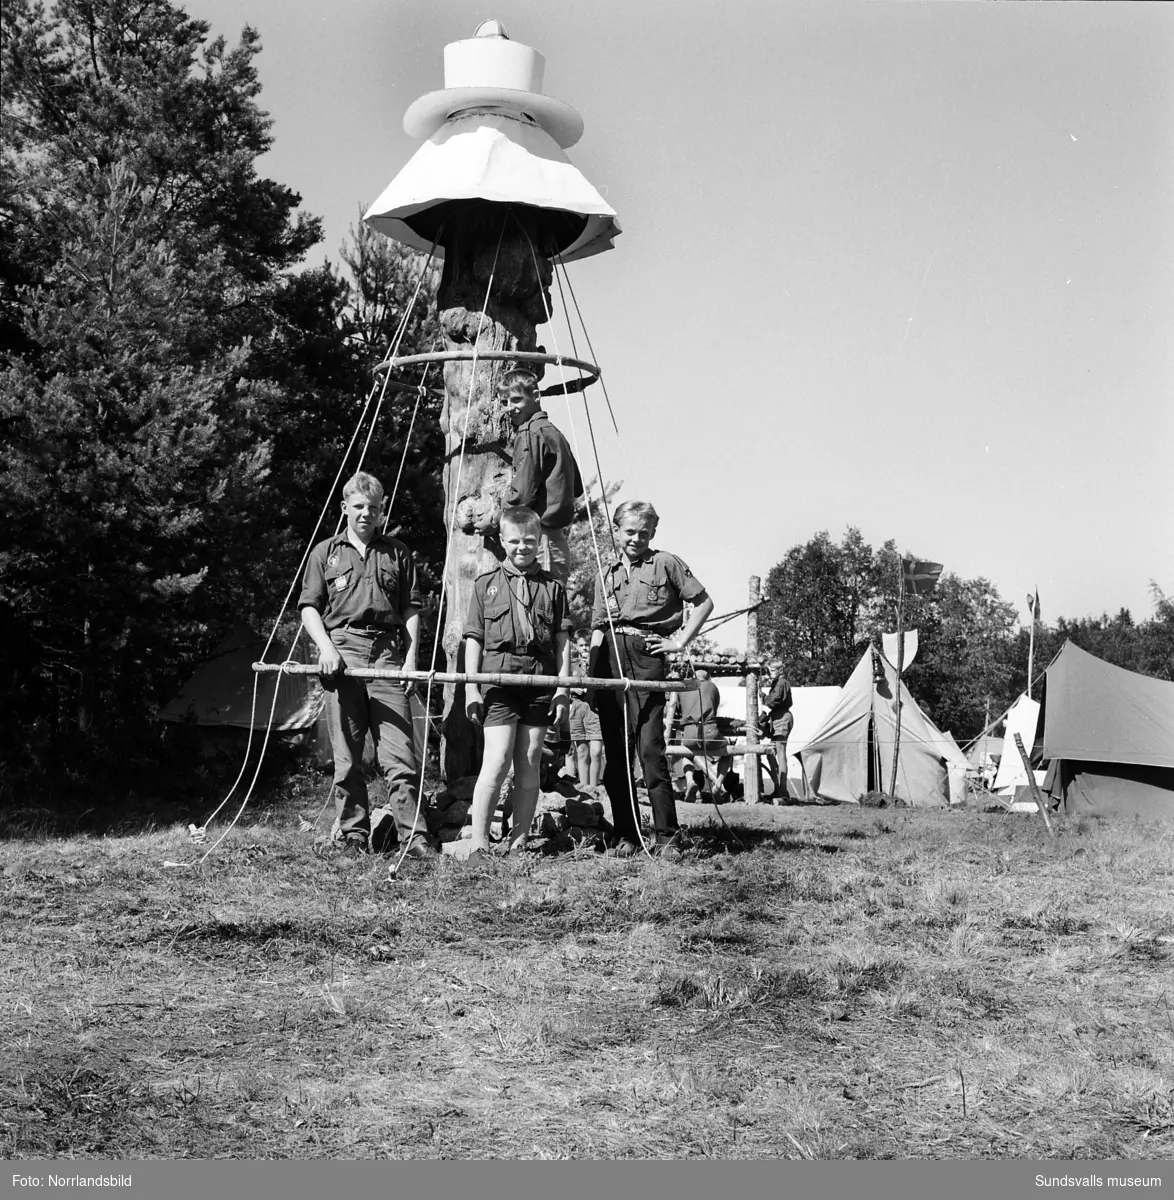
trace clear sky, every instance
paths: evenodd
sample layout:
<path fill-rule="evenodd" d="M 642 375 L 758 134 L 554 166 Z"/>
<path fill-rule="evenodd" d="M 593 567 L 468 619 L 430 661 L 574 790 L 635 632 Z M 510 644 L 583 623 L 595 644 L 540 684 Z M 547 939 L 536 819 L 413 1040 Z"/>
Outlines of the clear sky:
<path fill-rule="evenodd" d="M 1174 11 L 1167 4 L 749 3 L 517 0 L 472 4 L 462 0 L 189 0 L 185 8 L 234 40 L 245 22 L 261 31 L 261 104 L 274 116 L 275 147 L 260 169 L 303 194 L 305 209 L 325 219 L 325 255 L 335 261 L 348 228 L 416 150 L 401 117 L 415 97 L 443 86 L 442 48 L 492 16 L 547 57 L 544 91 L 577 107 L 587 131 L 568 155 L 617 210 L 624 231 L 614 250 L 568 268 L 618 417 L 620 439 L 597 418 L 604 474 L 625 480 L 623 496 L 653 500 L 662 516 L 657 544 L 683 555 L 724 612 L 744 604 L 750 574 L 765 575 L 790 547 L 826 528 L 836 541 L 853 524 L 874 547 L 888 539 L 965 577 L 987 576 L 1024 616 L 1024 595 L 1038 584 L 1044 621 L 1130 608 L 1136 620 L 1151 616 L 1150 580 L 1174 594 Z M 571 352 L 563 326 L 538 337 Z M 550 415 L 570 433 L 567 403 L 558 399 Z M 731 623 L 718 641 L 740 645 L 744 626 Z M 587 436 L 580 399 L 571 408 L 579 438 Z"/>

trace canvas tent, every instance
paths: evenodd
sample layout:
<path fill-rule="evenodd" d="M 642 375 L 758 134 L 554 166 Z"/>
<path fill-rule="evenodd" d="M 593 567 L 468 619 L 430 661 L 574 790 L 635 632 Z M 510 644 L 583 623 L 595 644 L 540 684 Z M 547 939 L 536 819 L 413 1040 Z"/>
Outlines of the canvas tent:
<path fill-rule="evenodd" d="M 1151 816 L 1174 816 L 1174 682 L 1152 678 L 1109 664 L 1067 641 L 1054 662 L 1046 669 L 1043 754 L 1049 762 L 1045 786 L 1051 796 L 1062 803 L 1067 812 L 1124 813 Z"/>
<path fill-rule="evenodd" d="M 324 695 L 315 675 L 265 674 L 259 677 L 255 710 L 253 704 L 254 674 L 251 663 L 260 660 L 265 649 L 265 641 L 243 626 L 224 639 L 159 715 L 162 720 L 175 723 L 189 723 L 199 727 L 210 747 L 234 745 L 240 738 L 229 731 L 254 729 L 263 733 L 273 710 L 273 731 L 311 747 L 325 762 L 330 759 L 330 744 L 324 718 Z M 295 646 L 294 661 L 307 662 L 312 658 L 302 637 Z M 266 661 L 282 662 L 287 652 L 284 648 L 271 647 Z"/>
<path fill-rule="evenodd" d="M 839 699 L 842 689 L 837 686 L 800 686 L 792 688 L 792 711 L 794 722 L 787 744 L 788 791 L 792 798 L 809 798 L 806 785 L 797 755 L 821 724 L 829 711 Z M 746 696 L 744 683 L 741 679 L 719 678 L 714 680 L 718 687 L 720 698 L 718 717 L 744 723 L 746 712 Z M 743 780 L 746 757 L 742 756 L 734 760 L 734 770 Z M 761 774 L 764 798 L 772 784 L 767 771 L 763 770 Z"/>
<path fill-rule="evenodd" d="M 895 734 L 896 669 L 881 653 L 875 652 L 882 667 L 883 680 L 874 680 L 872 657 L 875 651 L 868 649 L 845 684 L 839 701 L 799 755 L 810 793 L 826 800 L 856 803 L 870 791 L 888 791 L 892 769 Z M 901 683 L 901 734 L 896 791 L 899 800 L 913 807 L 940 807 L 964 801 L 967 762 L 953 738 L 937 729 Z"/>
<path fill-rule="evenodd" d="M 251 663 L 261 660 L 266 642 L 243 626 L 227 637 L 186 683 L 180 693 L 158 714 L 164 721 L 192 724 L 199 728 L 210 751 L 222 748 L 234 751 L 245 744 L 240 731 L 248 731 L 251 719 L 258 736 L 263 736 L 272 709 L 274 734 L 311 750 L 320 763 L 331 765 L 333 758 L 325 716 L 325 697 L 316 675 L 275 673 L 255 674 Z M 410 699 L 417 761 L 423 756 L 427 725 L 422 697 L 416 691 Z M 316 662 L 316 652 L 305 636 L 297 638 L 292 657 L 297 662 Z M 264 661 L 280 663 L 287 657 L 288 648 L 272 646 Z M 372 760 L 374 751 L 369 737 L 365 757 Z M 255 710 L 253 706 L 254 680 L 259 678 Z"/>
<path fill-rule="evenodd" d="M 786 739 L 786 762 L 787 790 L 794 799 L 810 799 L 809 793 L 797 755 L 807 743 L 840 697 L 841 688 L 809 688 L 791 688 L 791 714 L 796 721 L 791 727 L 791 736 Z M 716 679 L 721 698 L 718 714 L 740 721 L 745 721 L 745 686 L 740 679 Z M 767 769 L 762 769 L 762 797 L 767 797 L 767 790 L 774 786 Z M 745 757 L 738 757 L 732 765 L 740 778 L 745 778 Z"/>

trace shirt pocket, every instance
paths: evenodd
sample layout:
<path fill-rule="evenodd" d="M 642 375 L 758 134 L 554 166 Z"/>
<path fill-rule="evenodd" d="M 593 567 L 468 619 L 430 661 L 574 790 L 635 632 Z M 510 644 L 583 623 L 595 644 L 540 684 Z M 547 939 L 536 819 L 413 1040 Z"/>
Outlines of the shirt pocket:
<path fill-rule="evenodd" d="M 483 612 L 484 630 L 484 645 L 495 648 L 513 640 L 513 625 L 509 598 L 499 595 L 485 600 Z"/>
<path fill-rule="evenodd" d="M 378 584 L 388 602 L 398 611 L 399 606 L 400 576 L 398 567 L 393 563 L 380 564 L 377 574 Z"/>
<path fill-rule="evenodd" d="M 553 628 L 554 620 L 552 597 L 547 591 L 543 590 L 538 592 L 530 609 L 530 616 L 534 631 L 535 642 L 539 645 L 547 647 L 553 644 L 555 632 Z"/>
<path fill-rule="evenodd" d="M 349 591 L 353 583 L 355 573 L 352 567 L 337 566 L 332 568 L 328 568 L 325 574 L 325 584 L 329 596 L 333 597 L 342 595 Z"/>
<path fill-rule="evenodd" d="M 668 597 L 668 582 L 653 582 L 644 584 L 644 601 L 649 607 L 659 608 L 666 604 Z"/>

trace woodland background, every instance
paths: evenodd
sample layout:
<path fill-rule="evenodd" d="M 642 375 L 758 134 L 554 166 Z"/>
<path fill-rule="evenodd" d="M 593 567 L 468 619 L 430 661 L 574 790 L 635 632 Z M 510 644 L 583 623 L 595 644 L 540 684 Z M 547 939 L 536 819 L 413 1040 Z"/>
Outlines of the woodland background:
<path fill-rule="evenodd" d="M 3 135 L 0 192 L 0 599 L 0 804 L 60 782 L 106 796 L 112 781 L 173 769 L 179 749 L 153 715 L 225 633 L 242 624 L 268 635 L 307 544 L 334 531 L 340 463 L 349 474 L 371 429 L 374 366 L 386 352 L 418 284 L 422 286 L 401 341 L 402 354 L 434 347 L 432 299 L 438 278 L 421 260 L 355 223 L 336 263 L 321 254 L 321 226 L 290 189 L 257 173 L 257 160 L 272 144 L 254 61 L 260 42 L 251 29 L 232 47 L 167 0 L 59 0 L 51 6 L 7 0 L 0 25 Z M 793 685 L 843 683 L 865 643 L 893 627 L 899 564 L 895 541 L 873 549 L 850 527 L 837 543 L 825 530 L 786 551 L 766 576 L 759 645 L 786 662 Z M 964 741 L 1026 685 L 1028 632 L 1019 609 L 985 579 L 961 579 L 947 570 L 933 595 L 908 599 L 905 626 L 919 628 L 921 649 L 906 678 L 937 724 Z M 432 597 L 438 596 L 444 541 L 438 391 L 389 389 L 362 464 L 391 485 L 404 461 L 391 528 L 413 547 Z M 1037 674 L 1068 638 L 1108 661 L 1157 677 L 1174 678 L 1174 602 L 1153 584 L 1153 611 L 1040 621 L 1035 632 Z M 579 562 L 571 594 L 585 621 L 596 567 L 584 508 L 574 534 Z M 610 549 L 606 522 L 596 515 L 598 545 Z"/>

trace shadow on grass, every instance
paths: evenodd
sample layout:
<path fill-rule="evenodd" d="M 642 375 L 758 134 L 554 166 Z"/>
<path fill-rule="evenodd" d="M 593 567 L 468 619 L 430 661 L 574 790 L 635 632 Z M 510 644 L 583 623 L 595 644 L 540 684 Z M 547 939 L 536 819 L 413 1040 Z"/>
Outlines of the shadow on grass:
<path fill-rule="evenodd" d="M 241 780 L 230 800 L 229 816 L 240 805 L 256 767 L 255 757 L 242 775 L 241 762 L 222 755 L 212 760 L 128 763 L 121 771 L 101 763 L 90 777 L 86 774 L 89 764 L 81 759 L 38 774 L 25 773 L 0 791 L 0 841 L 27 841 L 88 836 L 133 836 L 188 823 L 201 824 L 229 793 L 239 775 Z M 241 823 L 252 824 L 260 813 L 282 803 L 301 800 L 309 793 L 325 796 L 330 777 L 288 755 L 276 753 L 267 755 Z"/>
<path fill-rule="evenodd" d="M 835 841 L 819 839 L 789 830 L 732 828 L 728 826 L 706 826 L 690 828 L 689 835 L 693 846 L 702 858 L 722 854 L 742 854 L 761 848 L 784 852 L 814 851 L 828 855 L 840 854 L 846 849 Z M 839 838 L 865 838 L 869 835 L 853 830 L 835 836 Z"/>

